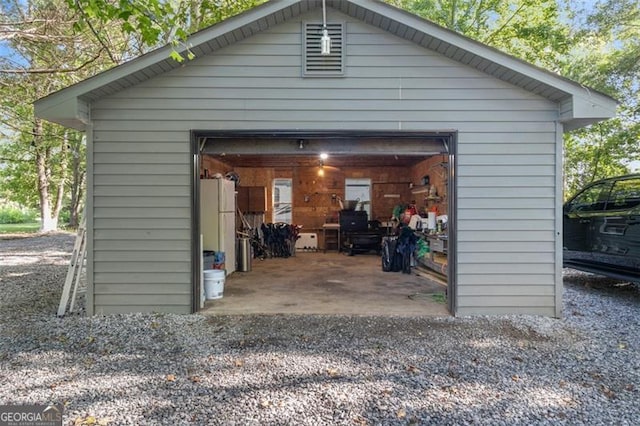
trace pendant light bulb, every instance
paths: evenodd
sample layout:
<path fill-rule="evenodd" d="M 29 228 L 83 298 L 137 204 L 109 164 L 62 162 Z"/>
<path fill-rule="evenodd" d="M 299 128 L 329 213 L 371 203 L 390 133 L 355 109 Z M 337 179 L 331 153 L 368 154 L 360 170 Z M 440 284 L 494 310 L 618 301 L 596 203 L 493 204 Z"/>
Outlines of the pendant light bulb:
<path fill-rule="evenodd" d="M 321 37 L 321 55 L 326 56 L 330 55 L 331 53 L 331 40 L 329 36 L 327 28 L 323 28 L 323 33 Z"/>

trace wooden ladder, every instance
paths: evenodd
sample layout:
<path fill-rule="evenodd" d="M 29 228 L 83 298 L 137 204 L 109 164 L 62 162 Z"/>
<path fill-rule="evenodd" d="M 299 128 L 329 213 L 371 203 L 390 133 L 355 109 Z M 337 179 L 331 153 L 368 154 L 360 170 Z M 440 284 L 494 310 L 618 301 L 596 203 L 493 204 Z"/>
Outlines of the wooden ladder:
<path fill-rule="evenodd" d="M 79 227 L 64 285 L 62 294 L 57 314 L 60 317 L 64 316 L 67 311 L 70 313 L 74 312 L 77 293 L 86 291 L 86 284 L 79 288 L 82 274 L 85 265 L 86 249 L 86 218 L 83 214 L 83 218 Z M 71 302 L 68 301 L 71 296 Z"/>

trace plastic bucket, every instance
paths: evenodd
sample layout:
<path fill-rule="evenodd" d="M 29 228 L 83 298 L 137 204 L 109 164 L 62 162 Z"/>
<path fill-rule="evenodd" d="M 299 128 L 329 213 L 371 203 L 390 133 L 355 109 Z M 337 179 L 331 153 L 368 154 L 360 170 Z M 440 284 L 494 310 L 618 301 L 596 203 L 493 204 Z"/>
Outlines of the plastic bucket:
<path fill-rule="evenodd" d="M 224 286 L 225 278 L 225 270 L 215 270 L 204 270 L 204 282 L 205 298 L 208 300 L 219 299 L 223 297 Z"/>

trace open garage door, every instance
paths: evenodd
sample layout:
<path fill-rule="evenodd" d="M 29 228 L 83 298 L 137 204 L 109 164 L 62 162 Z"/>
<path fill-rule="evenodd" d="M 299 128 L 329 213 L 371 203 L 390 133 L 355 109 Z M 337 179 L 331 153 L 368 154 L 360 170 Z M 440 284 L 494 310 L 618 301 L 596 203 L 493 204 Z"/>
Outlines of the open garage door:
<path fill-rule="evenodd" d="M 192 134 L 196 159 L 194 185 L 195 213 L 194 241 L 200 241 L 204 220 L 213 213 L 200 210 L 203 204 L 200 180 L 220 177 L 233 180 L 237 189 L 235 234 L 240 238 L 261 239 L 265 247 L 254 247 L 253 254 L 258 257 L 250 271 L 245 268 L 226 277 L 227 297 L 206 304 L 207 308 L 223 313 L 262 312 L 320 313 L 323 305 L 327 313 L 410 314 L 433 302 L 439 304 L 443 311 L 455 312 L 455 190 L 454 178 L 456 133 L 451 131 L 433 132 L 233 132 L 198 131 Z M 269 252 L 269 243 L 260 229 L 284 222 L 298 228 L 299 235 L 292 247 L 288 261 Z M 415 245 L 414 256 L 404 256 L 404 272 L 381 273 L 385 246 L 401 237 Z M 201 282 L 195 278 L 194 307 L 202 306 Z M 266 303 L 270 299 L 271 307 L 259 307 L 250 300 L 250 294 Z M 201 247 L 194 248 L 194 264 L 201 268 Z M 350 200 L 347 195 L 362 192 L 362 199 Z M 237 244 L 227 244 L 226 250 L 236 250 Z M 319 301 L 314 305 L 308 302 L 312 299 Z M 364 299 L 362 294 L 375 294 Z"/>

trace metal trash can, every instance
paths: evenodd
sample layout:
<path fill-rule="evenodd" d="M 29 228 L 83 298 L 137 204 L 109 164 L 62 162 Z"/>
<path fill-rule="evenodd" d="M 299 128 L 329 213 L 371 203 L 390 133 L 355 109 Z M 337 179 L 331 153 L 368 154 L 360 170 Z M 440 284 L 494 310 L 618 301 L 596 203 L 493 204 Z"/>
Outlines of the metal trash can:
<path fill-rule="evenodd" d="M 246 272 L 251 271 L 252 259 L 252 249 L 249 238 L 239 238 L 237 241 L 237 270 L 240 272 Z"/>

